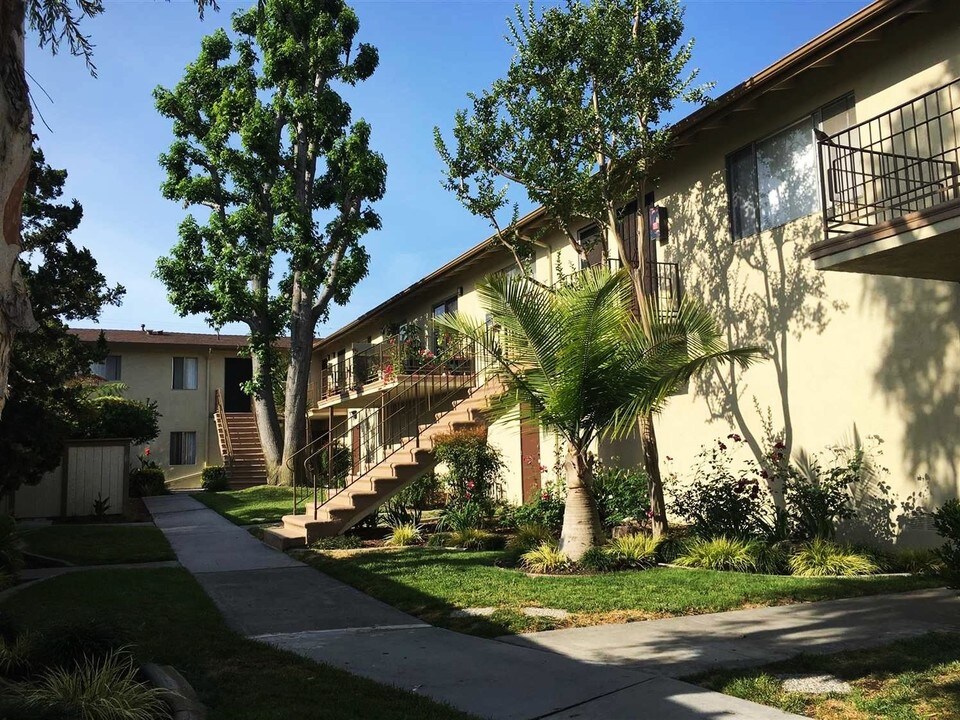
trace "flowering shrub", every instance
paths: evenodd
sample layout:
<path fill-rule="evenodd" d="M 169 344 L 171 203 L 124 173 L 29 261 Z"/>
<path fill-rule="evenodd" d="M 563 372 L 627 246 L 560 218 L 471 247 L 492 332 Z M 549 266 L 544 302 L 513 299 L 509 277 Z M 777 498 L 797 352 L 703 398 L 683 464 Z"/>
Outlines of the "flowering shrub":
<path fill-rule="evenodd" d="M 505 524 L 517 528 L 526 525 L 537 525 L 545 527 L 555 534 L 559 534 L 562 524 L 566 494 L 564 486 L 560 483 L 548 483 L 532 501 L 510 509 L 505 515 L 504 520 Z"/>
<path fill-rule="evenodd" d="M 495 500 L 501 493 L 501 476 L 503 464 L 500 454 L 487 440 L 485 428 L 476 428 L 437 435 L 434 439 L 434 449 L 437 460 L 445 465 L 447 471 L 443 478 L 447 491 L 449 508 L 471 503 L 481 506 L 488 517 L 492 513 Z"/>
<path fill-rule="evenodd" d="M 700 453 L 694 481 L 690 486 L 676 493 L 670 510 L 693 525 L 696 535 L 706 538 L 721 536 L 741 537 L 767 534 L 773 514 L 772 501 L 766 487 L 769 474 L 750 459 L 736 466 L 730 450 L 730 446 L 743 441 L 739 435 L 731 434 L 725 441 L 720 440 Z"/>
<path fill-rule="evenodd" d="M 608 467 L 597 461 L 594 468 L 592 489 L 602 524 L 606 527 L 612 527 L 623 523 L 628 520 L 643 520 L 648 517 L 650 505 L 649 497 L 648 476 L 643 468 L 628 468 Z"/>

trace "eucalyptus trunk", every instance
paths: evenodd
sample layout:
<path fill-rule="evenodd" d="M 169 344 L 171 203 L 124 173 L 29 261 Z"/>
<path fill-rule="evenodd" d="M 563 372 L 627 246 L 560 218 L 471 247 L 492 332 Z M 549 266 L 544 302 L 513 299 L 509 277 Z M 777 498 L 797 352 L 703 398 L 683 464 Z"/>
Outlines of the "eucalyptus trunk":
<path fill-rule="evenodd" d="M 579 449 L 570 444 L 564 466 L 567 492 L 559 548 L 571 561 L 579 561 L 587 550 L 600 544 L 601 536 L 601 528 L 598 510 L 592 491 L 592 463 L 586 449 Z"/>
<path fill-rule="evenodd" d="M 273 381 L 276 358 L 271 347 L 262 360 L 257 353 L 251 353 L 253 377 L 259 380 L 260 387 L 253 397 L 253 409 L 266 465 L 268 481 L 275 481 L 278 475 L 282 457 L 282 433 L 273 388 Z"/>
<path fill-rule="evenodd" d="M 305 445 L 307 399 L 314 338 L 313 308 L 303 291 L 295 274 L 292 291 L 293 299 L 290 323 L 290 355 L 285 390 L 283 441 L 283 457 L 278 480 L 281 485 L 292 485 L 295 474 L 299 475 L 299 456 L 293 458 Z"/>
<path fill-rule="evenodd" d="M 6 402 L 14 339 L 17 332 L 34 330 L 36 326 L 26 288 L 18 266 L 21 248 L 21 217 L 23 196 L 31 165 L 32 136 L 31 131 L 32 116 L 24 69 L 24 33 L 25 3 L 21 0 L 1 0 L 0 5 L 0 209 L 2 216 L 0 243 L 0 417 Z"/>

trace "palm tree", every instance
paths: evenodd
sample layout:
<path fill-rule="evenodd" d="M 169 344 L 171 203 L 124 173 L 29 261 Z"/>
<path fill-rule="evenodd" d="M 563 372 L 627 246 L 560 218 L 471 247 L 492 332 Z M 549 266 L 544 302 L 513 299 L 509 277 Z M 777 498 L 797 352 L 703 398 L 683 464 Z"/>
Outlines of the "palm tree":
<path fill-rule="evenodd" d="M 493 368 L 506 388 L 491 409 L 495 417 L 525 413 L 567 440 L 565 475 L 567 492 L 560 548 L 573 561 L 600 540 L 600 523 L 593 495 L 591 444 L 602 436 L 625 437 L 636 431 L 637 415 L 660 410 L 671 394 L 702 368 L 719 361 L 732 361 L 744 367 L 761 355 L 758 348 L 727 349 L 722 341 L 720 327 L 699 302 L 684 301 L 675 317 L 666 322 L 654 316 L 655 310 L 646 310 L 649 316 L 637 318 L 631 310 L 632 285 L 628 274 L 597 268 L 580 273 L 572 282 L 549 288 L 522 276 L 494 275 L 477 287 L 480 302 L 490 319 L 486 324 L 460 313 L 438 317 L 435 322 L 477 344 L 491 358 Z M 497 333 L 488 332 L 491 321 L 501 330 Z"/>

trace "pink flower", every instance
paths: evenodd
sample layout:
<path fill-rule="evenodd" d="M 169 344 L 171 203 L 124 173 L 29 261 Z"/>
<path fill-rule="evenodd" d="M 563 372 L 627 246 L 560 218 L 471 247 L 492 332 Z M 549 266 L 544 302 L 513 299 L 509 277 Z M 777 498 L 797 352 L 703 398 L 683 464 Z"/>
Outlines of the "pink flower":
<path fill-rule="evenodd" d="M 651 509 L 647 511 L 646 514 L 647 517 L 652 519 L 654 516 L 652 509 Z"/>
<path fill-rule="evenodd" d="M 151 452 L 149 447 L 146 447 L 144 451 L 144 455 L 147 457 L 149 457 Z"/>

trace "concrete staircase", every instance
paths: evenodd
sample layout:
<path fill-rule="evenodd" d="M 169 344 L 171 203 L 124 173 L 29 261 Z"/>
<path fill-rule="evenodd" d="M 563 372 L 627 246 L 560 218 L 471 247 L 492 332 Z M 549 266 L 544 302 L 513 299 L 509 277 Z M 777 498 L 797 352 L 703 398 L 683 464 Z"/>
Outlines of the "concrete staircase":
<path fill-rule="evenodd" d="M 223 423 L 219 414 L 215 414 L 219 444 L 229 475 L 229 482 L 231 489 L 238 489 L 265 484 L 267 480 L 265 459 L 262 450 L 254 413 L 222 413 Z M 228 435 L 229 445 L 226 439 Z"/>
<path fill-rule="evenodd" d="M 263 539 L 269 545 L 281 550 L 311 543 L 322 537 L 340 535 L 371 513 L 401 489 L 435 467 L 437 463 L 433 449 L 433 439 L 439 434 L 486 425 L 483 413 L 488 407 L 490 398 L 502 392 L 502 385 L 496 381 L 491 381 L 454 403 L 451 409 L 436 415 L 435 423 L 420 426 L 419 444 L 411 438 L 379 463 L 357 477 L 347 476 L 345 488 L 325 502 L 317 504 L 315 520 L 312 506 L 308 505 L 305 514 L 283 516 L 283 526 L 265 530 Z"/>

